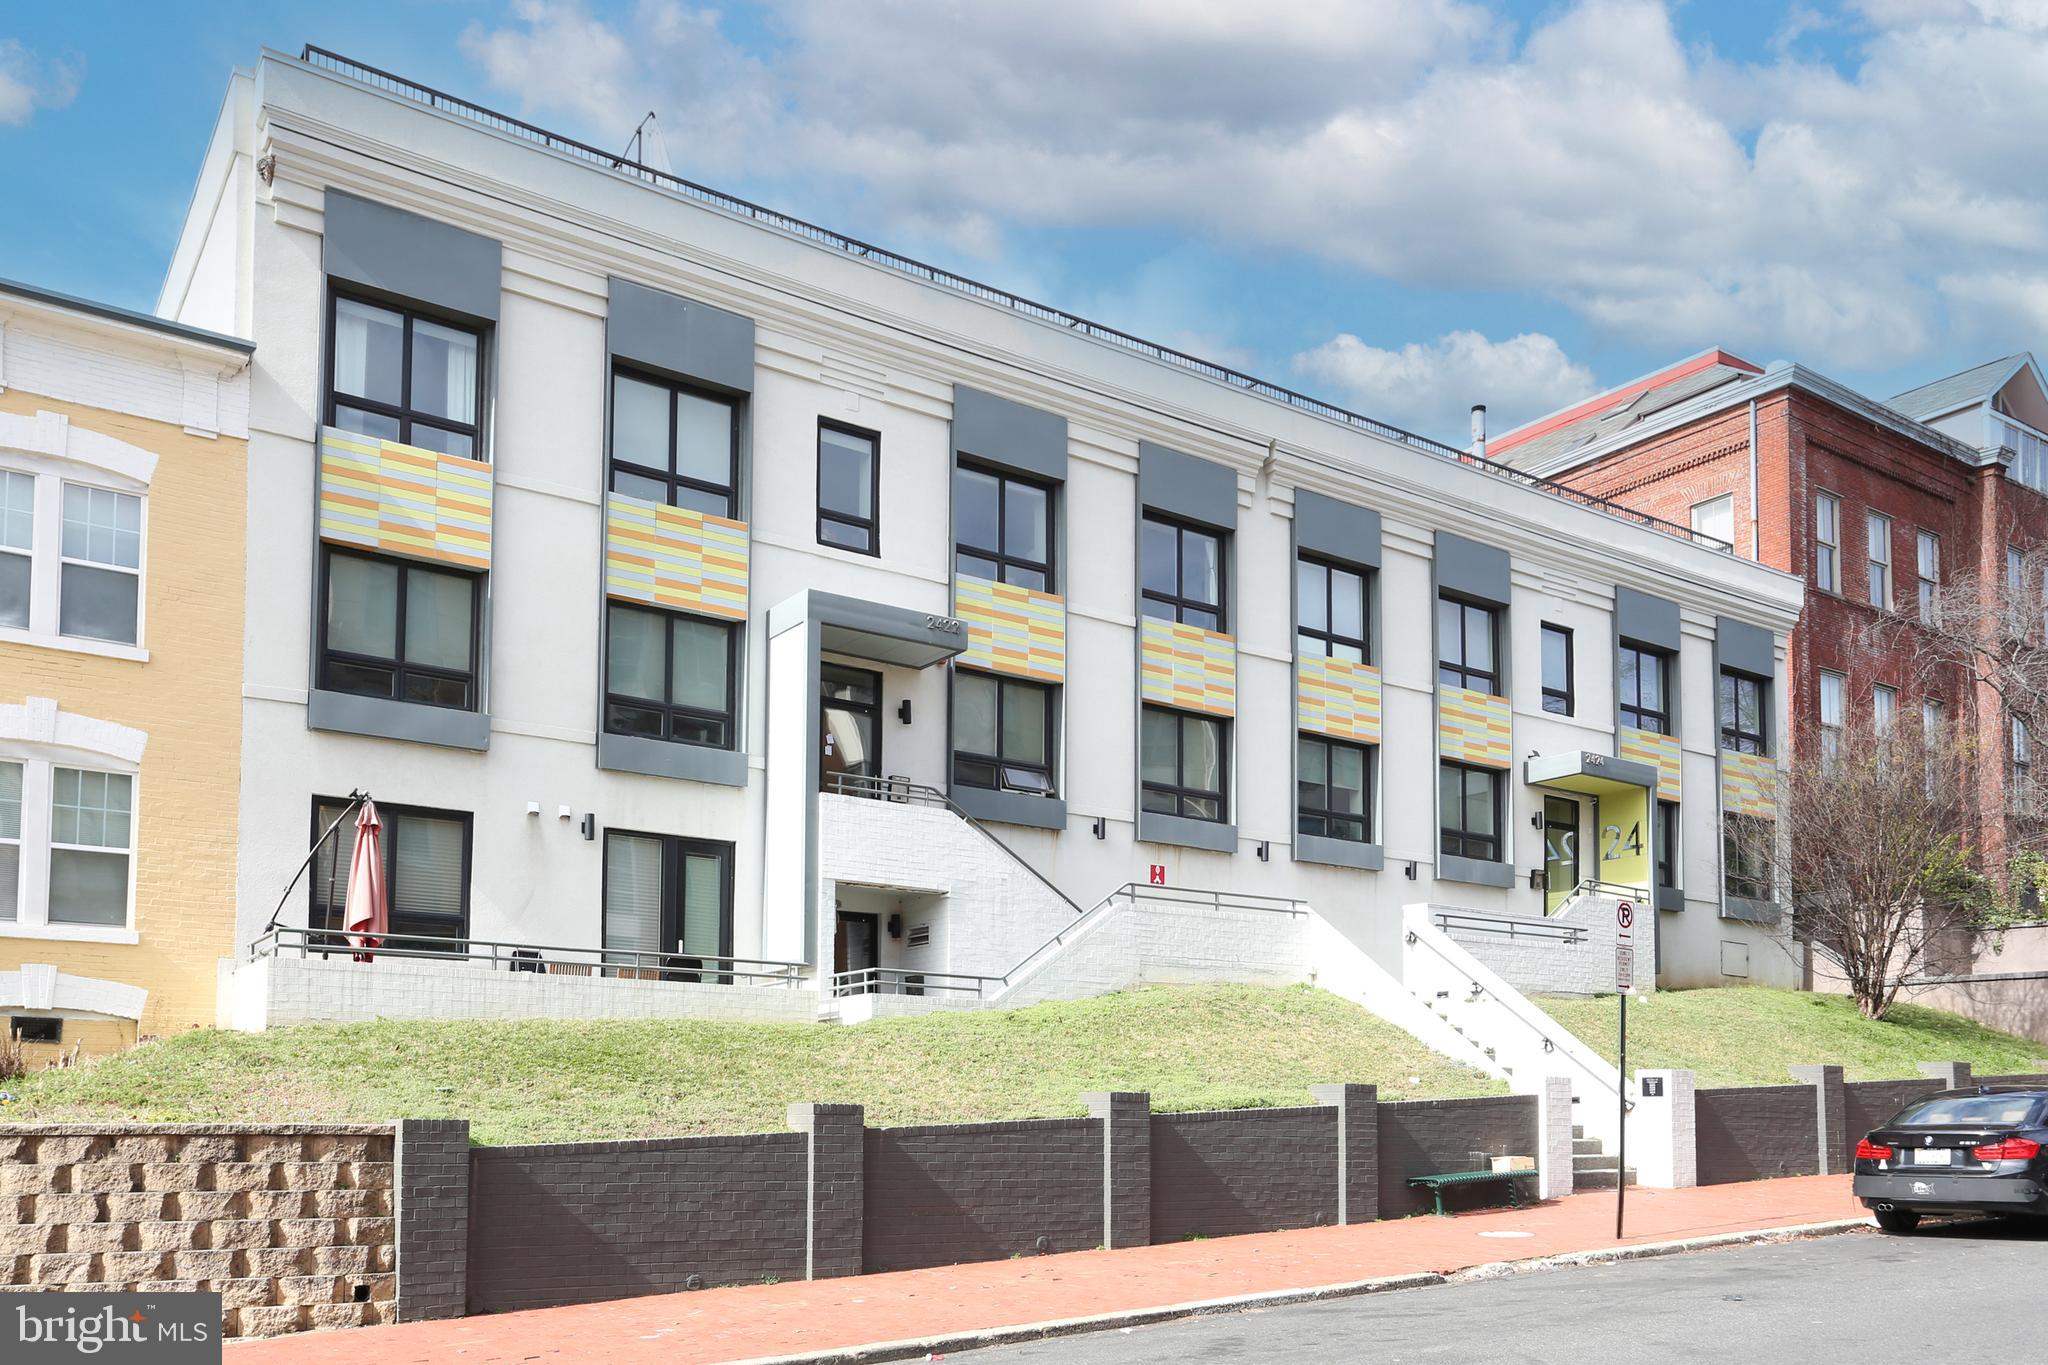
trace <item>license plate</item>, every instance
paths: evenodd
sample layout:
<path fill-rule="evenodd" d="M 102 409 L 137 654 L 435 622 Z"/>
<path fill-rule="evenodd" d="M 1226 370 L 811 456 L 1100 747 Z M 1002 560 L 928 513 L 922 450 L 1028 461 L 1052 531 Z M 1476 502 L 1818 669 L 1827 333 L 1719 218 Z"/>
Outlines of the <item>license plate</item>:
<path fill-rule="evenodd" d="M 1948 1166 L 1952 1164 L 1953 1153 L 1951 1149 L 1941 1148 L 1910 1149 L 1914 1166 Z"/>

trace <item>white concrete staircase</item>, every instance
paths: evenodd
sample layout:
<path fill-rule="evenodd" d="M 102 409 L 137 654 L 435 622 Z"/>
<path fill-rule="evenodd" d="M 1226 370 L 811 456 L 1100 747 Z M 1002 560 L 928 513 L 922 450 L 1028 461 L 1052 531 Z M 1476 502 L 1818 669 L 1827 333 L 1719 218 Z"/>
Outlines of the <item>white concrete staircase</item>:
<path fill-rule="evenodd" d="M 1625 1175 L 1628 1186 L 1633 1187 L 1638 1183 L 1637 1171 L 1631 1167 L 1625 1173 L 1621 1170 L 1618 1156 L 1606 1153 L 1604 1139 L 1586 1136 L 1583 1124 L 1574 1124 L 1572 1146 L 1573 1186 L 1576 1191 L 1614 1189 Z"/>

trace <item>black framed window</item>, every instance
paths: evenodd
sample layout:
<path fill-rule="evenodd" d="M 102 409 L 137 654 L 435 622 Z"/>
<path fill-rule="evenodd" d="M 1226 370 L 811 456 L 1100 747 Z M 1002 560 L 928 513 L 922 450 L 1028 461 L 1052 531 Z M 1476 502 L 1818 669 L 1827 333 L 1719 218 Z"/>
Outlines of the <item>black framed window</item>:
<path fill-rule="evenodd" d="M 1765 719 L 1766 682 L 1753 676 L 1723 669 L 1719 681 L 1720 746 L 1725 750 L 1760 755 L 1767 753 L 1767 737 Z"/>
<path fill-rule="evenodd" d="M 1055 792 L 1052 770 L 1053 734 L 1053 689 L 1048 686 L 962 669 L 953 675 L 953 771 L 956 784 L 1051 797 Z"/>
<path fill-rule="evenodd" d="M 1774 833 L 1771 821 L 1762 817 L 1731 814 L 1724 816 L 1723 843 L 1724 890 L 1729 897 L 1760 901 L 1772 900 L 1771 856 L 1769 846 Z"/>
<path fill-rule="evenodd" d="M 817 542 L 871 555 L 879 555 L 879 433 L 820 419 L 818 442 Z"/>
<path fill-rule="evenodd" d="M 733 982 L 725 961 L 732 956 L 733 848 L 730 844 L 653 834 L 607 830 L 602 894 L 605 973 L 612 976 L 679 981 Z"/>
<path fill-rule="evenodd" d="M 1619 646 L 1618 704 L 1621 725 L 1659 734 L 1670 734 L 1670 716 L 1667 700 L 1670 657 L 1662 652 L 1624 642 Z"/>
<path fill-rule="evenodd" d="M 1679 820 L 1680 807 L 1677 802 L 1659 799 L 1656 804 L 1656 884 L 1661 887 L 1675 888 L 1679 886 L 1678 871 L 1680 863 Z"/>
<path fill-rule="evenodd" d="M 326 690 L 466 710 L 476 710 L 480 577 L 414 562 L 327 547 L 323 559 L 319 686 Z"/>
<path fill-rule="evenodd" d="M 735 517 L 739 435 L 738 404 L 732 399 L 617 367 L 613 371 L 610 490 L 655 503 L 683 507 L 719 517 Z"/>
<path fill-rule="evenodd" d="M 607 609 L 605 729 L 611 733 L 725 748 L 734 747 L 735 682 L 738 626 L 695 616 L 657 611 L 614 602 Z"/>
<path fill-rule="evenodd" d="M 1541 627 L 1542 705 L 1545 712 L 1567 716 L 1573 715 L 1575 707 L 1573 646 L 1573 635 L 1570 629 L 1544 622 Z"/>
<path fill-rule="evenodd" d="M 1304 556 L 1297 560 L 1297 649 L 1302 657 L 1331 657 L 1359 663 L 1370 663 L 1370 577 L 1363 571 Z"/>
<path fill-rule="evenodd" d="M 472 856 L 472 814 L 378 802 L 380 844 L 392 935 L 447 940 L 451 951 L 460 951 L 468 937 Z M 356 834 L 352 813 L 321 847 L 312 871 L 309 928 L 339 934 L 345 927 L 345 909 Z M 321 797 L 314 800 L 311 843 L 348 810 L 347 800 Z M 395 949 L 432 949 L 436 944 L 393 943 Z"/>
<path fill-rule="evenodd" d="M 1439 684 L 1499 696 L 1498 639 L 1498 611 L 1494 608 L 1444 595 L 1438 602 Z"/>
<path fill-rule="evenodd" d="M 1142 709 L 1141 746 L 1142 810 L 1216 822 L 1227 822 L 1227 790 L 1226 724 L 1219 719 L 1149 705 Z"/>
<path fill-rule="evenodd" d="M 1503 784 L 1501 771 L 1442 761 L 1439 776 L 1441 850 L 1442 854 L 1484 861 L 1502 860 L 1502 810 Z"/>
<path fill-rule="evenodd" d="M 1146 514 L 1141 529 L 1142 611 L 1149 617 L 1188 624 L 1218 632 L 1225 630 L 1223 541 L 1217 532 Z"/>
<path fill-rule="evenodd" d="M 1373 835 L 1371 806 L 1373 747 L 1304 734 L 1297 741 L 1297 831 L 1302 834 L 1369 843 Z"/>
<path fill-rule="evenodd" d="M 326 424 L 354 433 L 481 460 L 479 414 L 482 409 L 481 332 L 403 308 L 335 294 L 330 301 L 328 349 L 330 360 Z"/>
<path fill-rule="evenodd" d="M 62 1016 L 31 1016 L 15 1015 L 9 1017 L 7 1024 L 8 1030 L 18 1042 L 25 1044 L 34 1043 L 53 1044 L 62 1042 Z"/>
<path fill-rule="evenodd" d="M 956 566 L 959 573 L 1046 592 L 1055 592 L 1055 547 L 1053 521 L 1053 494 L 1051 488 L 1004 472 L 962 464 L 955 470 Z"/>

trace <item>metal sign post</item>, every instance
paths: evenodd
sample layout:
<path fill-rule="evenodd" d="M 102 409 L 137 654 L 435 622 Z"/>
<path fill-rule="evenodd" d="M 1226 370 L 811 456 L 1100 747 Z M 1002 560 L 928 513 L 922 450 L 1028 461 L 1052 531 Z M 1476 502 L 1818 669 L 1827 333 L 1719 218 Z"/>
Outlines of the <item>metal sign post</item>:
<path fill-rule="evenodd" d="M 1627 1005 L 1633 986 L 1632 935 L 1634 912 L 1632 901 L 1620 900 L 1616 913 L 1616 981 L 1619 1000 L 1619 1029 L 1617 1086 L 1618 1117 L 1616 1239 L 1621 1240 L 1623 1232 L 1627 1165 L 1626 1161 L 1627 1079 Z"/>

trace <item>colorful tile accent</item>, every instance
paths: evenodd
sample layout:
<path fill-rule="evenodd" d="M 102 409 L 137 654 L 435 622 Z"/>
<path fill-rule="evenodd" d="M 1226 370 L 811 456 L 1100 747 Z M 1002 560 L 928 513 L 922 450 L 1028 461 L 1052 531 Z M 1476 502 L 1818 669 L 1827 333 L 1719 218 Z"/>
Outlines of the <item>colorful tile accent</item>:
<path fill-rule="evenodd" d="M 1721 755 L 1721 798 L 1724 813 L 1775 819 L 1777 812 L 1778 767 L 1771 757 L 1722 750 Z"/>
<path fill-rule="evenodd" d="M 1511 712 L 1508 700 L 1468 689 L 1439 686 L 1439 726 L 1440 756 L 1454 761 L 1493 768 L 1509 768 L 1513 761 Z"/>
<path fill-rule="evenodd" d="M 486 463 L 324 427 L 320 439 L 320 536 L 325 541 L 476 570 L 490 568 L 493 485 L 490 467 Z"/>
<path fill-rule="evenodd" d="M 606 592 L 612 598 L 733 620 L 745 620 L 748 602 L 749 534 L 743 522 L 612 493 L 607 500 Z"/>
<path fill-rule="evenodd" d="M 1659 800 L 1674 801 L 1680 800 L 1680 747 L 1677 737 L 1635 728 L 1623 727 L 1618 731 L 1618 757 L 1652 765 L 1659 771 L 1658 796 Z"/>
<path fill-rule="evenodd" d="M 1382 738 L 1382 678 L 1379 670 L 1371 665 L 1317 655 L 1302 655 L 1297 662 L 1298 724 L 1302 731 L 1376 745 Z"/>
<path fill-rule="evenodd" d="M 1235 715 L 1235 650 L 1233 637 L 1190 625 L 1143 618 L 1141 632 L 1140 688 L 1142 701 L 1221 716 Z"/>
<path fill-rule="evenodd" d="M 1042 682 L 1063 683 L 1066 656 L 1064 599 L 1057 595 L 968 575 L 957 575 L 955 582 L 955 614 L 968 625 L 968 648 L 957 660 L 962 665 Z"/>

